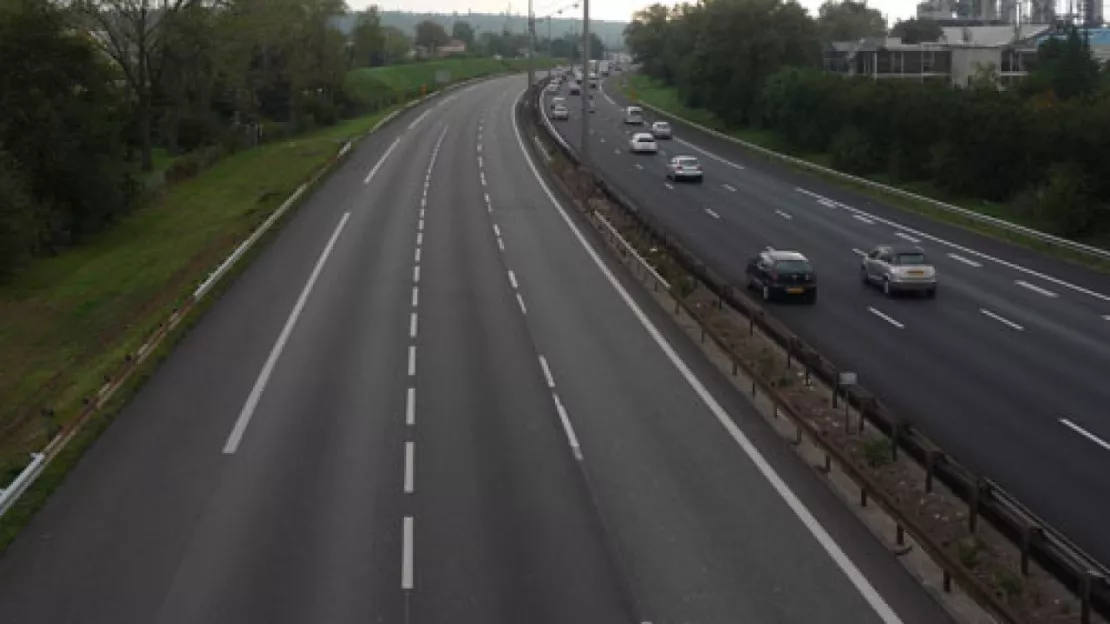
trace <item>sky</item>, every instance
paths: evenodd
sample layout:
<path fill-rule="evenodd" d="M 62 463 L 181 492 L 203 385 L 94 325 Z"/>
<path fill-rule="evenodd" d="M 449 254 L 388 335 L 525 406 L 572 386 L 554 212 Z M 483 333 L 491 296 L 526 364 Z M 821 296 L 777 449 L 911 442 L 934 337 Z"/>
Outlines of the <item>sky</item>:
<path fill-rule="evenodd" d="M 526 14 L 528 0 L 503 0 L 347 0 L 352 9 L 362 9 L 374 3 L 386 10 L 449 13 L 453 11 L 464 13 L 469 10 L 478 13 L 501 13 L 509 9 L 515 14 Z M 653 3 L 653 0 L 591 0 L 591 19 L 621 21 L 629 21 L 632 13 Z M 917 0 L 869 0 L 868 4 L 882 12 L 890 22 L 910 17 L 914 14 Z M 547 14 L 565 6 L 573 4 L 576 0 L 533 0 L 535 14 Z M 814 15 L 823 0 L 799 0 Z M 677 4 L 672 1 L 663 1 L 662 4 Z"/>

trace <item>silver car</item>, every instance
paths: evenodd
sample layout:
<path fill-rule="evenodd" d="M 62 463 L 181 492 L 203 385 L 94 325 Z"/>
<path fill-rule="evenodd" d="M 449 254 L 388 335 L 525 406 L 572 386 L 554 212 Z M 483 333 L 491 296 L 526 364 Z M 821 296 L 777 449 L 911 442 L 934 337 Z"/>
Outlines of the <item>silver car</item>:
<path fill-rule="evenodd" d="M 554 106 L 551 114 L 551 118 L 557 120 L 565 120 L 569 119 L 569 111 L 567 107 L 561 104 Z"/>
<path fill-rule="evenodd" d="M 668 122 L 664 121 L 655 121 L 651 127 L 651 134 L 657 139 L 672 139 L 672 129 Z"/>
<path fill-rule="evenodd" d="M 903 292 L 922 292 L 928 297 L 934 297 L 938 286 L 936 270 L 921 247 L 909 245 L 879 245 L 864 256 L 861 262 L 861 279 L 865 285 L 874 284 L 880 286 L 886 295 L 891 296 Z"/>

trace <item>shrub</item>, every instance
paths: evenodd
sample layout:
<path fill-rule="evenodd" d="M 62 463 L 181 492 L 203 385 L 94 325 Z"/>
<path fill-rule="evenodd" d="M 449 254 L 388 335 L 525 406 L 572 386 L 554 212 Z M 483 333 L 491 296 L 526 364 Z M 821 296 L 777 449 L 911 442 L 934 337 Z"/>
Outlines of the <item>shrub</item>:
<path fill-rule="evenodd" d="M 1093 195 L 1091 179 L 1078 163 L 1066 162 L 1054 165 L 1049 170 L 1047 180 L 1036 187 L 1022 194 L 1016 203 L 1016 209 L 1058 235 L 1075 238 L 1090 234 L 1105 211 Z"/>
<path fill-rule="evenodd" d="M 863 175 L 876 171 L 879 161 L 876 148 L 867 136 L 854 126 L 847 126 L 833 138 L 830 148 L 832 166 L 837 169 L 855 175 Z"/>

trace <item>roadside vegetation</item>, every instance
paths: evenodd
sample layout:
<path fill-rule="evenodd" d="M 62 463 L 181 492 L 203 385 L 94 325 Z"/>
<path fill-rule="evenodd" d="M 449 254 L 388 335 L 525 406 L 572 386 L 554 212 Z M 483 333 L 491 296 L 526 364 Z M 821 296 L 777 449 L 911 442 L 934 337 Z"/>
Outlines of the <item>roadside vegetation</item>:
<path fill-rule="evenodd" d="M 1099 67 L 1080 32 L 1069 28 L 1039 47 L 1035 71 L 1016 87 L 1000 88 L 997 75 L 986 68 L 965 88 L 953 88 L 948 81 L 878 80 L 827 73 L 821 70 L 822 43 L 884 34 L 886 27 L 878 11 L 856 2 L 827 2 L 815 19 L 796 3 L 776 1 L 768 3 L 749 1 L 669 8 L 657 4 L 638 13 L 626 31 L 626 43 L 642 67 L 642 75 L 631 78 L 630 93 L 645 102 L 754 143 L 843 171 L 1089 244 L 1110 246 L 1110 162 L 1104 157 L 1104 146 L 1110 144 L 1110 66 Z M 935 38 L 935 24 L 912 20 L 896 24 L 890 35 L 910 39 Z"/>
<path fill-rule="evenodd" d="M 16 0 L 0 4 L 0 66 L 28 68 L 28 72 L 0 71 L 0 257 L 0 443 L 0 488 L 7 484 L 56 429 L 77 415 L 82 405 L 188 293 L 309 176 L 336 155 L 343 142 L 360 136 L 405 102 L 441 87 L 436 76 L 451 82 L 524 69 L 525 59 L 490 56 L 506 46 L 518 46 L 522 35 L 466 32 L 465 22 L 457 20 L 453 34 L 473 44 L 456 58 L 430 58 L 448 37 L 439 26 L 406 33 L 381 25 L 377 8 L 354 14 L 349 33 L 331 27 L 348 10 L 332 0 L 167 0 L 141 15 L 121 11 L 122 2 Z M 140 72 L 136 50 L 141 39 L 147 73 Z M 537 69 L 552 63 L 539 57 Z"/>

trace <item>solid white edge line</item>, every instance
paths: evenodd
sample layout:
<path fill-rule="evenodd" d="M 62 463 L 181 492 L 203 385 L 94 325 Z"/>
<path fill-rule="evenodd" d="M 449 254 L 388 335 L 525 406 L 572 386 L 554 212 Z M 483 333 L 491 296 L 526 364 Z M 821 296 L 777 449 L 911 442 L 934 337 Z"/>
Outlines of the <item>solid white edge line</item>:
<path fill-rule="evenodd" d="M 539 355 L 538 357 L 544 376 L 549 388 L 555 388 L 555 382 L 552 374 L 545 357 L 543 355 Z"/>
<path fill-rule="evenodd" d="M 417 246 L 418 246 L 422 245 L 423 239 L 423 233 L 418 231 L 416 241 Z"/>
<path fill-rule="evenodd" d="M 527 314 L 527 308 L 523 299 L 520 293 L 517 293 L 516 298 L 523 314 Z"/>
<path fill-rule="evenodd" d="M 408 387 L 406 395 L 406 426 L 413 426 L 415 423 L 415 406 L 416 396 L 414 387 Z"/>
<path fill-rule="evenodd" d="M 421 246 L 420 248 L 419 246 L 415 248 L 414 258 L 414 262 L 418 264 L 421 260 Z"/>
<path fill-rule="evenodd" d="M 350 212 L 345 212 L 319 257 L 268 356 L 222 450 L 225 455 L 235 453 L 251 420 L 275 366 L 304 308 L 318 278 L 331 252 L 350 217 Z"/>
<path fill-rule="evenodd" d="M 492 228 L 492 229 L 495 234 L 495 236 L 501 236 L 501 233 L 498 225 L 493 223 Z"/>
<path fill-rule="evenodd" d="M 895 232 L 895 236 L 916 244 L 922 242 L 918 239 L 902 232 Z"/>
<path fill-rule="evenodd" d="M 1047 297 L 1056 298 L 1060 295 L 1056 293 L 1039 286 L 1023 280 L 1015 280 L 1015 284 Z"/>
<path fill-rule="evenodd" d="M 982 264 L 973 260 L 971 260 L 957 254 L 952 253 L 948 253 L 947 256 L 952 259 L 967 265 L 977 268 L 981 268 Z"/>
<path fill-rule="evenodd" d="M 484 162 L 482 156 L 478 156 L 477 161 L 480 168 L 484 167 Z"/>
<path fill-rule="evenodd" d="M 1059 422 L 1090 441 L 1100 446 L 1106 450 L 1110 451 L 1110 442 L 1106 441 L 1066 418 L 1060 418 Z"/>
<path fill-rule="evenodd" d="M 417 334 L 418 326 L 418 316 L 416 312 L 412 312 L 410 315 L 410 338 L 416 338 Z"/>
<path fill-rule="evenodd" d="M 406 441 L 405 445 L 404 484 L 404 492 L 411 495 L 414 491 L 414 463 L 415 443 L 412 441 Z"/>
<path fill-rule="evenodd" d="M 518 288 L 518 283 L 515 275 L 512 270 L 508 270 L 508 277 L 511 284 L 514 290 Z"/>
<path fill-rule="evenodd" d="M 418 230 L 423 231 L 424 227 L 424 219 L 419 219 L 418 222 Z"/>
<path fill-rule="evenodd" d="M 893 326 L 899 329 L 904 329 L 904 325 L 890 316 L 880 311 L 873 307 L 868 307 L 868 309 L 871 313 L 884 320 Z"/>
<path fill-rule="evenodd" d="M 400 137 L 397 136 L 386 151 L 381 157 L 370 171 L 364 180 L 364 184 L 369 184 L 383 164 L 388 158 L 400 142 Z"/>
<path fill-rule="evenodd" d="M 750 440 L 731 419 L 724 409 L 709 392 L 616 278 L 555 197 L 538 171 L 521 137 L 516 120 L 515 105 L 511 110 L 512 126 L 525 160 L 541 187 L 568 227 L 612 287 L 695 392 L 770 484 L 885 624 L 901 624 L 901 620 L 867 579 L 797 496 L 787 485 Z"/>
<path fill-rule="evenodd" d="M 414 559 L 413 555 L 414 545 L 414 519 L 410 516 L 405 516 L 403 522 L 403 542 L 402 565 L 402 577 L 401 582 L 403 590 L 412 590 L 414 586 Z"/>
<path fill-rule="evenodd" d="M 1024 331 L 1025 328 L 1021 325 L 986 309 L 980 307 L 980 312 L 984 315 L 1010 327 L 1013 329 L 1020 331 Z"/>

